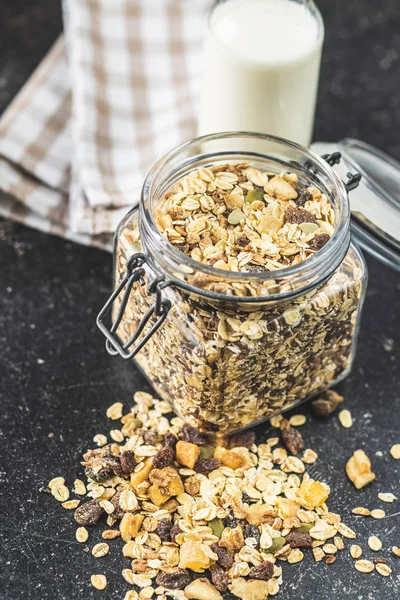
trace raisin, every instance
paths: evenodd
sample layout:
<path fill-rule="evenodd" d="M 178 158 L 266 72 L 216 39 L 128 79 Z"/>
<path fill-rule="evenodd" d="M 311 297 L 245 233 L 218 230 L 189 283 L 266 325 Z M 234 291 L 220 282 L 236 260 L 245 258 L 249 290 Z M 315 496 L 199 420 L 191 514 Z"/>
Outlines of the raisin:
<path fill-rule="evenodd" d="M 179 433 L 179 439 L 184 441 L 193 443 L 199 446 L 206 444 L 207 439 L 202 433 L 195 428 L 187 424 L 185 424 L 181 429 Z"/>
<path fill-rule="evenodd" d="M 261 535 L 258 526 L 249 524 L 244 525 L 244 538 L 253 538 L 255 539 L 257 543 L 257 548 L 259 545 Z"/>
<path fill-rule="evenodd" d="M 115 475 L 120 476 L 123 474 L 122 468 L 121 465 L 120 457 L 110 453 L 103 456 L 103 465 L 110 468 Z"/>
<path fill-rule="evenodd" d="M 120 459 L 121 468 L 124 474 L 129 474 L 133 472 L 136 465 L 136 462 L 133 451 L 126 451 L 121 454 Z"/>
<path fill-rule="evenodd" d="M 251 448 L 255 441 L 255 435 L 254 431 L 248 431 L 250 430 L 232 435 L 229 439 L 229 448 L 242 447 Z"/>
<path fill-rule="evenodd" d="M 184 589 L 191 581 L 191 577 L 187 569 L 181 569 L 177 568 L 177 569 L 171 572 L 162 572 L 157 575 L 156 581 L 157 585 L 162 586 L 168 589 Z"/>
<path fill-rule="evenodd" d="M 274 566 L 272 562 L 266 560 L 260 565 L 251 569 L 248 575 L 249 578 L 252 579 L 264 580 L 266 581 L 272 578 L 274 570 Z"/>
<path fill-rule="evenodd" d="M 98 499 L 94 499 L 90 501 L 83 504 L 75 510 L 74 516 L 75 520 L 79 525 L 84 526 L 94 525 L 98 521 L 102 515 L 104 511 L 100 505 Z"/>
<path fill-rule="evenodd" d="M 154 532 L 155 533 L 159 536 L 162 541 L 170 541 L 171 538 L 170 533 L 171 529 L 173 525 L 172 520 L 167 518 L 162 518 L 159 522 Z"/>
<path fill-rule="evenodd" d="M 304 188 L 298 190 L 298 196 L 296 200 L 295 201 L 298 206 L 303 207 L 307 201 L 312 201 L 313 197 L 311 192 Z"/>
<path fill-rule="evenodd" d="M 110 466 L 106 465 L 106 466 L 102 467 L 98 470 L 94 470 L 93 468 L 89 466 L 85 468 L 85 474 L 88 479 L 94 482 L 99 483 L 103 482 L 111 478 L 115 474 Z"/>
<path fill-rule="evenodd" d="M 196 463 L 194 468 L 196 472 L 204 474 L 207 474 L 214 470 L 219 468 L 221 466 L 221 462 L 219 459 L 211 458 L 209 459 L 199 459 Z"/>
<path fill-rule="evenodd" d="M 247 246 L 250 242 L 250 240 L 245 236 L 241 236 L 236 240 L 236 244 L 240 247 L 243 248 Z"/>
<path fill-rule="evenodd" d="M 300 531 L 292 530 L 286 537 L 286 542 L 293 548 L 300 548 L 311 547 L 313 540 L 309 533 Z"/>
<path fill-rule="evenodd" d="M 313 412 L 316 416 L 322 417 L 326 417 L 333 413 L 341 402 L 343 401 L 343 397 L 338 394 L 332 390 L 327 390 L 323 395 L 311 403 L 311 408 Z"/>
<path fill-rule="evenodd" d="M 295 223 L 299 224 L 307 222 L 308 223 L 316 223 L 316 217 L 308 211 L 302 208 L 297 208 L 289 206 L 286 211 L 286 223 Z"/>
<path fill-rule="evenodd" d="M 248 504 L 250 504 L 251 500 L 249 496 L 244 492 L 242 492 L 242 502 Z"/>
<path fill-rule="evenodd" d="M 119 502 L 119 501 L 122 491 L 118 491 L 110 500 L 112 504 L 113 504 L 115 508 L 112 514 L 112 517 L 117 520 L 122 518 L 125 514 L 124 510 L 120 507 Z"/>
<path fill-rule="evenodd" d="M 325 233 L 321 233 L 323 234 L 318 234 L 314 236 L 314 237 L 309 243 L 309 247 L 314 250 L 318 251 L 319 250 L 330 240 L 330 236 Z"/>
<path fill-rule="evenodd" d="M 157 443 L 158 439 L 158 434 L 157 430 L 153 429 L 149 429 L 151 430 L 143 430 L 141 433 L 143 439 L 145 444 L 149 445 L 153 445 Z"/>
<path fill-rule="evenodd" d="M 182 531 L 177 523 L 174 523 L 170 530 L 170 538 L 172 542 L 176 543 L 176 541 L 175 539 Z"/>
<path fill-rule="evenodd" d="M 154 467 L 158 469 L 162 469 L 170 465 L 174 462 L 175 458 L 175 449 L 168 447 L 162 447 L 158 452 L 153 459 L 153 463 Z"/>
<path fill-rule="evenodd" d="M 225 592 L 228 586 L 229 580 L 229 576 L 219 564 L 215 564 L 210 567 L 211 577 L 212 582 L 216 589 L 220 592 Z"/>
<path fill-rule="evenodd" d="M 220 547 L 217 543 L 211 544 L 211 550 L 218 556 L 217 563 L 226 570 L 229 570 L 232 566 L 234 562 L 234 558 L 225 547 Z"/>
<path fill-rule="evenodd" d="M 177 442 L 178 441 L 175 435 L 171 433 L 166 433 L 164 437 L 163 444 L 164 447 L 167 447 L 175 449 Z"/>
<path fill-rule="evenodd" d="M 287 420 L 284 420 L 281 425 L 282 440 L 287 449 L 293 454 L 299 453 L 304 447 L 304 443 L 303 438 L 300 432 L 296 429 L 290 426 Z"/>

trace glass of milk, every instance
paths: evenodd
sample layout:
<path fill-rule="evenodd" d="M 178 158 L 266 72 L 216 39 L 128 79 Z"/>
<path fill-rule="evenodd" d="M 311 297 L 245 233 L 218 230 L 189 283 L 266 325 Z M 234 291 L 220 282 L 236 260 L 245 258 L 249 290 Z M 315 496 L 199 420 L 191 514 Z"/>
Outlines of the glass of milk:
<path fill-rule="evenodd" d="M 286 138 L 305 146 L 310 144 L 312 135 L 324 30 L 322 18 L 312 0 L 216 0 L 210 12 L 205 44 L 198 131 L 200 135 L 225 131 L 250 131 L 270 134 Z"/>

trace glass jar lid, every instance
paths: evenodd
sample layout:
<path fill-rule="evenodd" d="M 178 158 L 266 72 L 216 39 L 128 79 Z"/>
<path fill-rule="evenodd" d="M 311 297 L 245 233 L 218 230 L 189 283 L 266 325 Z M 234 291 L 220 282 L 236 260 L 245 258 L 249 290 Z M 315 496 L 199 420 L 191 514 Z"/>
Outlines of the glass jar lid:
<path fill-rule="evenodd" d="M 385 153 L 371 145 L 355 139 L 347 138 L 335 144 L 319 142 L 314 143 L 310 148 L 319 155 L 336 152 L 341 152 L 341 162 L 333 167 L 344 180 L 348 172 L 359 172 L 363 176 L 359 185 L 349 196 L 349 200 L 352 215 L 351 224 L 353 237 L 366 251 L 393 268 L 400 271 L 400 163 Z"/>

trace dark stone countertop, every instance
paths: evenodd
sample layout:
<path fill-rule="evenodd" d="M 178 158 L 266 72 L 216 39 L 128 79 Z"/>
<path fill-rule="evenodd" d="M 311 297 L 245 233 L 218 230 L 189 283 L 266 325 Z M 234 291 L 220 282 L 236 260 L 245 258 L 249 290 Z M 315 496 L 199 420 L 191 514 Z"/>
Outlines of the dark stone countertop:
<path fill-rule="evenodd" d="M 37 491 L 53 476 L 65 475 L 69 487 L 82 472 L 79 463 L 81 453 L 91 445 L 94 434 L 110 429 L 104 410 L 117 399 L 129 407 L 133 391 L 150 387 L 134 367 L 106 354 L 103 340 L 94 323 L 96 314 L 110 291 L 112 260 L 109 254 L 63 241 L 11 223 L 0 222 L 0 338 L 2 342 L 0 388 L 0 499 L 0 599 L 5 600 L 75 600 L 97 598 L 122 598 L 127 587 L 119 572 L 128 565 L 121 556 L 119 540 L 112 542 L 109 557 L 97 561 L 75 541 L 72 514 L 62 509 L 53 499 Z M 319 461 L 308 471 L 332 485 L 329 506 L 357 530 L 365 557 L 383 557 L 394 568 L 390 578 L 356 572 L 347 548 L 333 565 L 316 564 L 308 552 L 302 564 L 283 565 L 284 581 L 280 599 L 332 600 L 339 597 L 354 600 L 398 599 L 400 594 L 400 561 L 390 554 L 391 545 L 400 545 L 399 503 L 384 504 L 376 498 L 379 491 L 400 493 L 400 464 L 389 456 L 390 445 L 400 442 L 400 389 L 398 368 L 400 355 L 400 275 L 369 258 L 369 283 L 357 357 L 352 374 L 339 386 L 354 417 L 354 428 L 344 431 L 335 416 L 324 422 L 311 416 L 307 404 L 299 410 L 310 418 L 302 430 L 307 445 L 319 453 Z M 400 159 L 399 124 L 399 81 L 400 13 L 397 0 L 353 0 L 339 4 L 324 0 L 320 3 L 327 30 L 315 139 L 335 140 L 350 135 L 374 143 Z M 0 109 L 4 109 L 60 31 L 60 7 L 52 0 L 4 0 L 0 17 Z M 344 475 L 345 462 L 356 448 L 364 448 L 371 458 L 378 480 L 357 493 Z M 387 518 L 379 521 L 351 516 L 351 508 L 360 505 L 387 510 Z M 90 587 L 89 580 L 92 572 L 105 572 L 110 582 L 106 592 L 97 592 Z M 373 533 L 383 540 L 383 550 L 375 555 L 367 549 L 367 537 Z M 271 429 L 266 424 L 257 428 L 260 440 L 271 435 Z M 90 534 L 90 545 L 101 539 L 96 527 Z"/>

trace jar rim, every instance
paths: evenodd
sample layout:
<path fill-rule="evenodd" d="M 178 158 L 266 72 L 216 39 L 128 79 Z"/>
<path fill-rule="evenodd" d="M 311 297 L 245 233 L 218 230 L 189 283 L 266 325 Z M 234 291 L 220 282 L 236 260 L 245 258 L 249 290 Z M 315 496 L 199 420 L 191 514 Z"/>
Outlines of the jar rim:
<path fill-rule="evenodd" d="M 310 150 L 294 142 L 275 136 L 260 133 L 231 131 L 211 134 L 194 138 L 174 148 L 157 161 L 146 177 L 142 190 L 140 204 L 140 219 L 141 237 L 145 247 L 150 249 L 151 253 L 164 259 L 170 270 L 184 278 L 189 273 L 199 273 L 212 277 L 219 277 L 229 283 L 249 282 L 258 283 L 276 280 L 287 281 L 296 279 L 299 283 L 310 279 L 310 273 L 324 271 L 325 277 L 317 277 L 318 281 L 326 279 L 339 265 L 346 254 L 349 245 L 350 221 L 350 213 L 347 189 L 335 170 L 322 158 Z M 158 188 L 166 183 L 159 181 L 161 171 L 176 160 L 179 155 L 190 154 L 190 150 L 197 145 L 216 141 L 231 140 L 237 138 L 270 142 L 287 149 L 298 152 L 321 169 L 332 183 L 337 195 L 336 201 L 339 219 L 334 231 L 329 241 L 313 255 L 300 263 L 271 271 L 265 271 L 252 273 L 227 271 L 213 267 L 197 261 L 177 249 L 160 231 L 153 216 L 153 204 Z M 240 154 L 240 150 L 226 150 L 220 153 L 197 155 L 192 160 L 191 170 L 195 169 L 200 156 L 207 157 L 212 163 L 212 156 L 222 159 L 224 154 Z M 182 167 L 190 165 L 190 160 L 182 161 Z M 204 294 L 203 288 L 195 288 L 199 294 Z M 258 157 L 273 158 L 259 153 Z M 246 300 L 247 296 L 238 296 L 238 299 Z M 304 169 L 299 163 L 297 167 L 305 173 Z M 284 292 L 277 295 L 282 298 Z M 270 300 L 273 296 L 267 296 Z"/>

